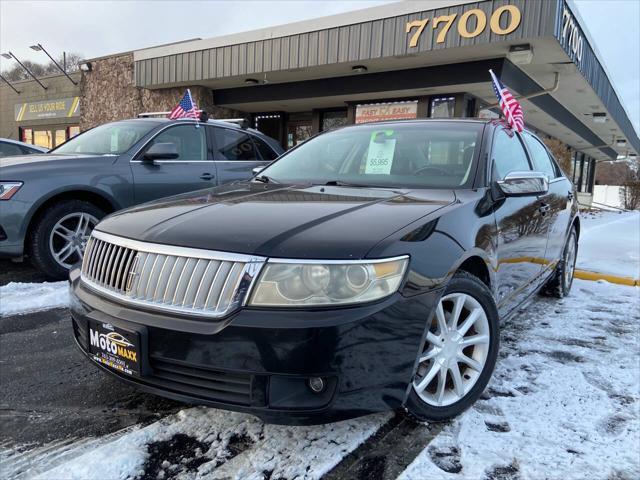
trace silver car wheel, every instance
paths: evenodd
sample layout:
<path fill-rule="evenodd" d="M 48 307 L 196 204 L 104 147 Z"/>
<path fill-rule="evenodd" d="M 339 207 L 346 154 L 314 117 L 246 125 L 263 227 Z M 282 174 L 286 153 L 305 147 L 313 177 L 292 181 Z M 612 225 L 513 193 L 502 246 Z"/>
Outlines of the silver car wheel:
<path fill-rule="evenodd" d="M 73 265 L 82 259 L 85 247 L 91 232 L 98 222 L 98 219 L 93 215 L 83 212 L 74 212 L 63 217 L 56 223 L 51 231 L 49 238 L 49 246 L 52 257 L 58 264 L 66 269 L 70 269 Z"/>
<path fill-rule="evenodd" d="M 572 282 L 575 270 L 576 256 L 576 242 L 572 234 L 569 238 L 569 242 L 567 246 L 567 250 L 565 254 L 564 265 L 564 283 L 566 290 L 570 287 Z"/>
<path fill-rule="evenodd" d="M 414 390 L 423 401 L 429 405 L 441 407 L 450 405 L 462 399 L 475 385 L 483 370 L 488 356 L 490 343 L 490 330 L 487 314 L 479 302 L 471 296 L 463 293 L 453 293 L 443 297 L 438 304 L 428 329 L 424 349 L 418 361 L 418 367 L 413 383 Z"/>

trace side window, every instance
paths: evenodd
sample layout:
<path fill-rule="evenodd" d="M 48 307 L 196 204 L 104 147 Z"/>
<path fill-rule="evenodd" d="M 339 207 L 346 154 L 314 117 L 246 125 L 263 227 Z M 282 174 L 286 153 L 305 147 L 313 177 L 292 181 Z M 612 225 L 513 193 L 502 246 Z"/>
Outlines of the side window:
<path fill-rule="evenodd" d="M 22 152 L 26 155 L 43 153 L 41 151 L 27 147 L 23 146 L 21 146 Z"/>
<path fill-rule="evenodd" d="M 263 160 L 274 160 L 278 155 L 268 144 L 259 138 L 254 136 L 253 139 L 256 146 Z"/>
<path fill-rule="evenodd" d="M 236 160 L 240 161 L 247 160 L 255 160 L 259 159 L 252 140 L 247 133 L 226 128 L 214 127 L 215 145 L 215 154 L 214 158 L 218 160 Z"/>
<path fill-rule="evenodd" d="M 17 145 L 16 145 L 9 143 L 0 142 L 0 156 L 11 156 L 24 154 L 21 148 Z"/>
<path fill-rule="evenodd" d="M 518 137 L 514 133 L 511 137 L 503 130 L 498 130 L 494 139 L 492 152 L 493 164 L 493 176 L 497 179 L 502 179 L 509 173 L 513 171 L 527 171 L 531 170 L 525 151 Z"/>
<path fill-rule="evenodd" d="M 523 136 L 531 154 L 534 167 L 534 170 L 545 173 L 549 179 L 553 179 L 557 177 L 557 171 L 553 164 L 548 152 L 542 143 L 537 139 L 528 133 L 526 131 Z"/>
<path fill-rule="evenodd" d="M 176 161 L 192 161 L 207 160 L 207 152 L 204 128 L 197 128 L 192 124 L 190 125 L 181 125 L 169 128 L 163 131 L 154 138 L 148 145 L 145 150 L 157 143 L 172 143 L 176 145 L 179 155 Z"/>

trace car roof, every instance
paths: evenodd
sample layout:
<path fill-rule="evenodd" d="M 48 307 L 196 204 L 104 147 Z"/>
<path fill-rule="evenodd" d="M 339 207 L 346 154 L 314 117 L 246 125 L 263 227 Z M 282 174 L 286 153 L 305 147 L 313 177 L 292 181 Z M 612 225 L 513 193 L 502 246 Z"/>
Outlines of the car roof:
<path fill-rule="evenodd" d="M 128 122 L 147 123 L 159 125 L 162 125 L 170 123 L 178 124 L 187 123 L 194 123 L 213 125 L 229 128 L 249 131 L 254 134 L 262 136 L 265 135 L 261 132 L 252 128 L 243 128 L 237 123 L 222 120 L 210 119 L 206 122 L 202 122 L 198 120 L 190 118 L 176 119 L 147 117 L 145 118 L 137 118 L 117 120 L 112 123 L 121 122 Z"/>
<path fill-rule="evenodd" d="M 422 125 L 432 123 L 466 123 L 488 125 L 495 127 L 499 127 L 500 126 L 511 129 L 511 127 L 504 118 L 492 119 L 471 117 L 467 118 L 429 118 L 415 119 L 393 120 L 346 125 L 330 130 L 331 131 L 358 128 L 369 125 L 383 126 L 387 125 L 391 126 L 398 125 Z M 527 128 L 523 130 L 531 133 Z"/>
<path fill-rule="evenodd" d="M 0 142 L 3 142 L 21 146 L 44 152 L 48 152 L 46 148 L 31 144 L 11 139 L 5 138 L 0 138 Z"/>

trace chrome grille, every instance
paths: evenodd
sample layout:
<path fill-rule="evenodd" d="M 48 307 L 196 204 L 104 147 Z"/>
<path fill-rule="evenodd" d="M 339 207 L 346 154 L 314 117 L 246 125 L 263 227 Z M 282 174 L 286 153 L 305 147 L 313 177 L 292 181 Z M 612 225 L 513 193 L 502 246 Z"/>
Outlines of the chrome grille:
<path fill-rule="evenodd" d="M 253 281 L 266 259 L 259 257 L 141 242 L 94 231 L 87 245 L 82 266 L 82 281 L 90 287 L 99 292 L 126 302 L 154 309 L 215 317 L 223 316 L 241 305 Z"/>

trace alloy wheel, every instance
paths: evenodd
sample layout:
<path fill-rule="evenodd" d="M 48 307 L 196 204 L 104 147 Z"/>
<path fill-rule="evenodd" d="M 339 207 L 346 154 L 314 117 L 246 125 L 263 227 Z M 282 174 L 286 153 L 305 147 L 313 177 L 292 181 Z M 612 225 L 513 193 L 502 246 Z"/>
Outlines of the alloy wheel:
<path fill-rule="evenodd" d="M 575 269 L 576 257 L 576 243 L 575 239 L 573 235 L 569 236 L 569 240 L 565 254 L 563 274 L 564 274 L 564 284 L 567 291 L 571 286 L 574 274 Z"/>
<path fill-rule="evenodd" d="M 66 269 L 70 269 L 73 265 L 81 260 L 83 255 L 86 244 L 93 229 L 99 221 L 96 217 L 86 212 L 74 212 L 63 217 L 56 223 L 51 231 L 49 238 L 49 244 L 50 252 L 53 258 L 58 264 Z"/>
<path fill-rule="evenodd" d="M 418 361 L 418 368 L 413 383 L 414 390 L 423 401 L 429 405 L 441 407 L 453 404 L 465 397 L 477 382 L 483 370 L 488 357 L 490 342 L 490 329 L 487 314 L 479 302 L 470 295 L 462 293 L 453 293 L 443 297 L 438 304 L 428 329 L 424 349 Z"/>

